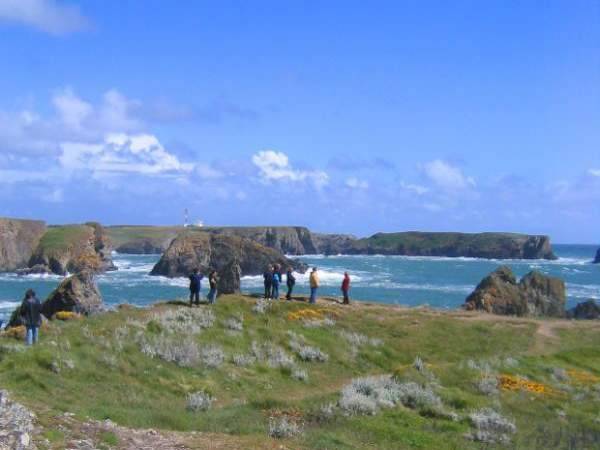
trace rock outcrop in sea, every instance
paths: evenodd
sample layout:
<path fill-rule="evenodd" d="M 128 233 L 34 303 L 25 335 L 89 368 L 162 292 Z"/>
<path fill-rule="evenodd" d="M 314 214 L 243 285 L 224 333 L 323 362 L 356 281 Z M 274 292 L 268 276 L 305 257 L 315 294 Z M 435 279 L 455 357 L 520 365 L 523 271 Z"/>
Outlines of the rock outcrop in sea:
<path fill-rule="evenodd" d="M 59 311 L 68 311 L 80 314 L 87 315 L 103 311 L 104 305 L 102 297 L 95 281 L 95 276 L 93 272 L 88 270 L 84 270 L 68 277 L 61 281 L 58 287 L 50 294 L 46 300 L 42 302 L 42 313 L 45 318 L 50 319 Z M 8 323 L 7 327 L 15 327 L 23 325 L 20 314 L 20 306 L 18 306 L 12 314 Z"/>
<path fill-rule="evenodd" d="M 243 275 L 261 275 L 269 264 L 279 264 L 283 267 L 291 266 L 302 272 L 306 269 L 306 265 L 298 261 L 287 258 L 281 253 L 272 248 L 267 247 L 249 239 L 223 234 L 217 234 L 196 230 L 186 230 L 175 239 L 149 274 L 171 277 L 179 277 L 188 276 L 195 267 L 206 273 L 211 268 L 220 271 L 234 260 L 238 261 L 239 266 Z"/>
<path fill-rule="evenodd" d="M 518 283 L 515 276 L 510 267 L 502 266 L 484 278 L 466 300 L 464 306 L 468 310 L 478 310 L 501 315 L 560 317 L 565 317 L 566 291 L 564 281 L 558 278 L 548 277 L 537 271 L 528 272 Z"/>
<path fill-rule="evenodd" d="M 572 319 L 581 320 L 589 320 L 600 319 L 600 304 L 599 306 L 593 298 L 584 302 L 578 303 L 575 307 L 568 310 L 567 313 L 567 317 Z"/>
<path fill-rule="evenodd" d="M 218 295 L 231 294 L 236 294 L 241 292 L 241 269 L 238 261 L 234 259 L 221 268 L 218 272 L 218 282 L 217 289 Z"/>
<path fill-rule="evenodd" d="M 29 261 L 40 240 L 46 231 L 46 222 L 40 221 L 0 218 L 0 272 L 11 272 L 28 267 Z"/>
<path fill-rule="evenodd" d="M 46 318 L 51 318 L 56 312 L 63 311 L 70 311 L 82 314 L 87 315 L 99 312 L 103 310 L 104 306 L 102 298 L 95 281 L 93 271 L 85 270 L 77 273 L 63 280 L 55 290 L 53 291 L 42 305 L 42 312 Z"/>
<path fill-rule="evenodd" d="M 600 248 L 599 248 L 596 253 L 595 257 L 593 261 L 594 264 L 600 264 Z"/>

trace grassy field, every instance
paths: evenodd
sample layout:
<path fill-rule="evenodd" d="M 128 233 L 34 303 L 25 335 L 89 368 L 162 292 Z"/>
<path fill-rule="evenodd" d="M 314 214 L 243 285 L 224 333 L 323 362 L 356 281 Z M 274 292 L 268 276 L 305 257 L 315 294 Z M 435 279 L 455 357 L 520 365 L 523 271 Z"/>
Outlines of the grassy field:
<path fill-rule="evenodd" d="M 64 226 L 50 227 L 43 236 L 39 245 L 43 250 L 43 254 L 51 255 L 57 253 L 61 253 L 80 244 L 85 239 L 93 234 L 93 230 L 89 227 L 85 225 L 66 225 Z"/>
<path fill-rule="evenodd" d="M 405 449 L 553 448 L 578 449 L 600 448 L 600 323 L 594 322 L 542 321 L 362 304 L 345 307 L 328 302 L 312 307 L 303 302 L 277 302 L 267 307 L 251 297 L 225 296 L 213 307 L 190 308 L 179 304 L 161 304 L 149 309 L 126 307 L 87 319 L 49 322 L 37 347 L 25 349 L 12 338 L 0 337 L 0 386 L 10 391 L 15 399 L 37 412 L 42 429 L 37 442 L 43 447 L 63 449 L 69 440 L 86 433 L 100 449 L 125 447 L 122 432 L 86 430 L 86 422 L 109 420 L 128 429 L 155 429 L 192 448 Z M 64 413 L 74 414 L 67 422 Z"/>
<path fill-rule="evenodd" d="M 105 231 L 109 237 L 113 245 L 117 247 L 125 243 L 142 239 L 151 239 L 160 240 L 174 238 L 179 232 L 183 230 L 183 227 L 171 226 L 130 226 L 124 225 L 122 226 L 111 226 L 105 227 Z"/>

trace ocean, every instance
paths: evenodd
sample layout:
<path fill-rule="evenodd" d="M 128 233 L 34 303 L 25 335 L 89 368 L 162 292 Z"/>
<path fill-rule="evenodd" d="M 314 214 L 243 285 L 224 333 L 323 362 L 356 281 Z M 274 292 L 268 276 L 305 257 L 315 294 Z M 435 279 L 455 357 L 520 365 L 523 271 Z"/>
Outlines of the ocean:
<path fill-rule="evenodd" d="M 534 269 L 564 279 L 567 285 L 568 307 L 587 299 L 600 299 L 600 265 L 591 265 L 597 246 L 585 245 L 554 245 L 554 250 L 559 259 L 554 261 L 540 260 L 492 260 L 468 258 L 384 256 L 335 256 L 309 255 L 299 258 L 310 265 L 319 267 L 322 285 L 320 295 L 338 296 L 344 270 L 348 271 L 352 278 L 351 298 L 356 301 L 364 300 L 411 306 L 424 305 L 444 309 L 459 307 L 467 296 L 484 276 L 502 264 L 510 266 L 519 277 Z M 126 303 L 142 306 L 163 300 L 187 299 L 187 279 L 171 279 L 147 275 L 161 255 L 138 255 L 116 254 L 112 257 L 119 270 L 98 276 L 98 285 L 106 304 L 110 306 Z M 33 288 L 42 300 L 58 285 L 62 277 L 51 275 L 18 276 L 13 274 L 0 274 L 0 320 L 5 320 L 19 303 L 27 288 Z M 262 292 L 262 277 L 243 277 L 242 282 L 242 291 L 252 293 Z M 296 293 L 308 294 L 308 273 L 297 277 Z M 206 283 L 202 288 L 206 294 Z"/>

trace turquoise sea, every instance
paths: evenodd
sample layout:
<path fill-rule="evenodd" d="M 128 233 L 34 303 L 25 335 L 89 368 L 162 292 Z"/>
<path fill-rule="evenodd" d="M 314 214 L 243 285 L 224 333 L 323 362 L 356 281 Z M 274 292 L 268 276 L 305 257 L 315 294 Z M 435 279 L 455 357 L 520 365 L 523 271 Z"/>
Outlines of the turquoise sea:
<path fill-rule="evenodd" d="M 339 290 L 344 270 L 349 271 L 353 280 L 351 296 L 354 300 L 365 300 L 413 306 L 425 304 L 438 308 L 457 308 L 483 277 L 501 264 L 508 264 L 519 277 L 533 269 L 566 280 L 569 307 L 588 298 L 600 299 L 600 265 L 590 264 L 598 246 L 582 245 L 554 245 L 554 251 L 560 257 L 557 261 L 535 260 L 491 260 L 467 258 L 381 256 L 334 256 L 310 255 L 299 258 L 307 263 L 319 267 L 323 286 L 320 291 L 321 295 L 335 296 L 340 294 Z M 159 255 L 134 255 L 116 254 L 112 256 L 119 270 L 98 276 L 98 285 L 108 306 L 129 303 L 142 306 L 161 300 L 187 298 L 187 280 L 148 276 Z M 33 288 L 42 301 L 61 280 L 59 276 L 19 276 L 12 274 L 0 274 L 0 319 L 5 319 L 20 301 L 26 289 Z M 262 277 L 243 277 L 242 288 L 246 292 L 260 292 L 262 288 Z M 297 293 L 307 294 L 308 290 L 307 275 L 298 275 Z"/>

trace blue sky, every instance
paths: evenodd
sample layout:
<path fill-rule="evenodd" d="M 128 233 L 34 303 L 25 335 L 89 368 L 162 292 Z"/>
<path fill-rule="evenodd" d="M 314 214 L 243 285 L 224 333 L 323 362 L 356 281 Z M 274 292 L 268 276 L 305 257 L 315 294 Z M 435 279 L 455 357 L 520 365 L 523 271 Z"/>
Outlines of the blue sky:
<path fill-rule="evenodd" d="M 193 218 L 212 224 L 298 224 L 322 231 L 360 234 L 401 230 L 513 231 L 550 234 L 556 242 L 599 242 L 600 213 L 600 3 L 593 1 L 529 2 L 398 2 L 310 1 L 262 2 L 138 1 L 0 0 L 0 216 L 42 218 L 54 223 L 98 220 L 104 223 L 168 224 L 181 222 L 185 207 Z"/>

